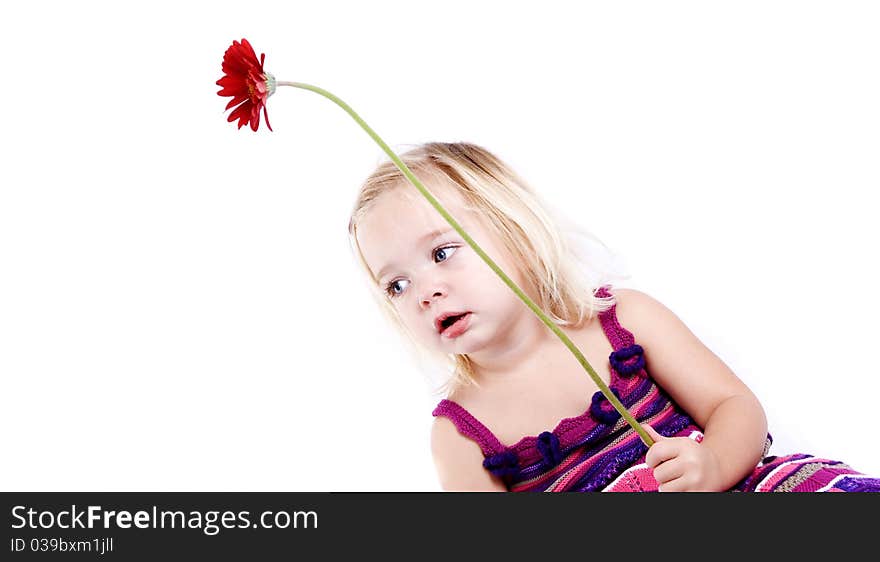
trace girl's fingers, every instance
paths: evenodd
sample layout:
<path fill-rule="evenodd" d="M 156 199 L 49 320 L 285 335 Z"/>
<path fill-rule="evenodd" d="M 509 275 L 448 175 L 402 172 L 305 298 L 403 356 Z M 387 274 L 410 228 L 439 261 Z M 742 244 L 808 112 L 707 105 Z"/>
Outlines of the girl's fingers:
<path fill-rule="evenodd" d="M 659 492 L 683 492 L 687 490 L 683 478 L 677 478 L 659 486 L 658 489 Z"/>
<path fill-rule="evenodd" d="M 646 455 L 645 460 L 649 467 L 655 468 L 662 463 L 678 456 L 679 452 L 679 447 L 674 440 L 663 437 L 661 441 L 656 441 L 654 445 L 650 447 Z"/>
<path fill-rule="evenodd" d="M 645 423 L 640 423 L 641 426 L 656 444 L 658 442 L 666 438 L 657 433 L 655 429 L 649 425 Z"/>
<path fill-rule="evenodd" d="M 677 458 L 660 463 L 653 471 L 653 475 L 656 481 L 663 486 L 663 491 L 667 491 L 668 485 L 672 483 L 684 474 L 683 464 Z"/>

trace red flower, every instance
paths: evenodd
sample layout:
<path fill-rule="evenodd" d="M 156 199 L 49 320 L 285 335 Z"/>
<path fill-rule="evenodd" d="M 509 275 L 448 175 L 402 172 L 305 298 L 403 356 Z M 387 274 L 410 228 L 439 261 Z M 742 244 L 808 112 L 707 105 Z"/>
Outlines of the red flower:
<path fill-rule="evenodd" d="M 266 109 L 267 98 L 275 92 L 275 78 L 263 70 L 264 54 L 258 60 L 254 50 L 246 38 L 240 41 L 234 41 L 224 54 L 222 66 L 224 76 L 215 83 L 223 88 L 217 94 L 221 96 L 229 96 L 233 98 L 225 108 L 229 109 L 237 105 L 227 118 L 230 123 L 238 118 L 238 129 L 249 123 L 253 131 L 257 131 L 260 120 L 260 110 L 263 110 L 267 127 L 271 130 Z"/>

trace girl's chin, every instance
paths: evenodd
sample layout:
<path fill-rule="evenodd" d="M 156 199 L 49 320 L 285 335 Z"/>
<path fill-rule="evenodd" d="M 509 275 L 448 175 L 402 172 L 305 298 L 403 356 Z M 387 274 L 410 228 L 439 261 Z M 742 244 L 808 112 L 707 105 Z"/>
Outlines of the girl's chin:
<path fill-rule="evenodd" d="M 464 354 L 468 354 L 476 352 L 483 348 L 482 342 L 473 338 L 468 334 L 464 334 L 461 336 L 451 340 L 441 340 L 440 344 L 437 347 L 442 351 L 447 353 Z"/>

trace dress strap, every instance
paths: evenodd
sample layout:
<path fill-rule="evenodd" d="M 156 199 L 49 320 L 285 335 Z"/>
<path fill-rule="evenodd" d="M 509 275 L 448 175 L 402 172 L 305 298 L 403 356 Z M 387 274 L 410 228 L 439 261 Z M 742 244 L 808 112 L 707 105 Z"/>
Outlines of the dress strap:
<path fill-rule="evenodd" d="M 633 334 L 619 323 L 616 313 L 616 302 L 612 307 L 605 311 L 599 313 L 600 322 L 609 341 L 616 351 L 632 346 L 636 342 Z M 602 285 L 594 294 L 598 297 L 606 297 L 611 296 L 610 285 Z"/>
<path fill-rule="evenodd" d="M 489 429 L 473 416 L 464 408 L 454 401 L 442 399 L 432 413 L 433 416 L 444 416 L 450 419 L 461 434 L 475 441 L 479 446 L 484 456 L 488 456 L 504 452 L 506 448 Z"/>

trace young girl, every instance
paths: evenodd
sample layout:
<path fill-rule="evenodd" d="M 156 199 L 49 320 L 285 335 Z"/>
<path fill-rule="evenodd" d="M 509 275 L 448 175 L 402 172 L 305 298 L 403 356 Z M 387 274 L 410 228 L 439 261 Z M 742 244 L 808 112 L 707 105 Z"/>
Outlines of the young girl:
<path fill-rule="evenodd" d="M 451 372 L 445 395 L 433 412 L 431 447 L 440 483 L 448 491 L 880 491 L 880 480 L 858 473 L 844 463 L 803 454 L 767 457 L 771 441 L 763 408 L 748 387 L 665 306 L 645 293 L 604 284 L 593 288 L 577 266 L 572 247 L 532 189 L 497 157 L 479 146 L 465 143 L 427 143 L 401 155 L 401 159 L 483 250 L 573 342 L 602 379 L 655 441 L 649 449 L 613 408 L 567 347 L 501 280 L 390 161 L 382 164 L 363 184 L 349 223 L 350 240 L 384 313 L 421 350 L 448 362 Z"/>

